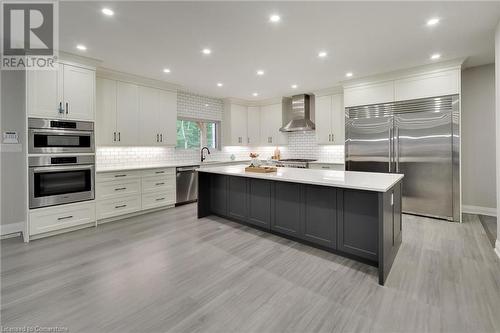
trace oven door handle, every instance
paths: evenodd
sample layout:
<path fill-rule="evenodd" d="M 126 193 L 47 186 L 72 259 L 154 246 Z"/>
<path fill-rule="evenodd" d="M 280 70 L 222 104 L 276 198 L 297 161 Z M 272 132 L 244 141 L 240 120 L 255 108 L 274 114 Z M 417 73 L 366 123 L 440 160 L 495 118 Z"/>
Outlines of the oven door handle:
<path fill-rule="evenodd" d="M 58 135 L 67 135 L 69 134 L 86 135 L 90 136 L 94 134 L 93 133 L 92 131 L 88 131 L 68 130 L 56 129 L 52 130 L 42 129 L 30 129 L 30 132 L 39 134 Z"/>
<path fill-rule="evenodd" d="M 33 172 L 36 173 L 45 173 L 57 171 L 71 171 L 88 170 L 92 170 L 94 169 L 94 165 L 81 166 L 82 165 L 77 165 L 75 166 L 55 166 L 37 167 L 33 168 Z"/>

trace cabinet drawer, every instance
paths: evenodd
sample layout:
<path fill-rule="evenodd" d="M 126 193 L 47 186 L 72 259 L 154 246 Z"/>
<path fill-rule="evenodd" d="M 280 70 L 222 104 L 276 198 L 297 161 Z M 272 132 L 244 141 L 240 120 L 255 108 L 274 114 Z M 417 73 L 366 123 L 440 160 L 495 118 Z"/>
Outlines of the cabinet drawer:
<path fill-rule="evenodd" d="M 88 202 L 63 205 L 52 207 L 42 208 L 30 211 L 29 218 L 30 216 L 30 235 L 34 235 L 43 233 L 62 229 L 84 224 L 95 222 L 96 210 L 95 201 L 90 201 Z"/>
<path fill-rule="evenodd" d="M 96 181 L 99 182 L 117 180 L 122 180 L 136 178 L 140 178 L 140 171 L 134 171 L 113 172 L 97 173 L 96 176 Z"/>
<path fill-rule="evenodd" d="M 175 177 L 175 168 L 163 168 L 159 169 L 153 169 L 143 170 L 141 171 L 141 175 L 142 177 L 159 176 L 170 176 Z"/>
<path fill-rule="evenodd" d="M 107 199 L 129 195 L 136 195 L 140 194 L 141 184 L 141 180 L 138 178 L 134 179 L 122 180 L 118 180 L 103 182 L 98 182 L 96 185 L 96 195 L 97 199 Z"/>
<path fill-rule="evenodd" d="M 339 164 L 321 163 L 313 163 L 309 165 L 309 168 L 314 169 L 333 170 L 340 171 L 344 171 L 344 164 Z"/>
<path fill-rule="evenodd" d="M 158 177 L 146 177 L 142 179 L 142 192 L 144 193 L 162 191 L 170 191 L 175 192 L 175 177 L 171 176 L 162 176 Z"/>
<path fill-rule="evenodd" d="M 114 198 L 100 201 L 98 201 L 97 206 L 97 219 L 103 219 L 112 217 L 120 215 L 132 213 L 141 210 L 141 195 L 132 195 L 118 198 Z"/>
<path fill-rule="evenodd" d="M 164 191 L 160 192 L 157 192 L 145 194 L 142 195 L 142 209 L 144 210 L 159 207 L 171 205 L 175 205 L 175 191 Z"/>

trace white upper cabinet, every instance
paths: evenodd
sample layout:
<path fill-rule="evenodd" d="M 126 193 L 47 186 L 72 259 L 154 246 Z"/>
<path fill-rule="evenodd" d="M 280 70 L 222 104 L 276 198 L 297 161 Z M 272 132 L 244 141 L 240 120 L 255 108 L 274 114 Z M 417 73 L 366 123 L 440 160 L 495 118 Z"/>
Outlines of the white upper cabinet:
<path fill-rule="evenodd" d="M 117 101 L 116 142 L 120 145 L 131 146 L 135 146 L 139 144 L 139 96 L 138 92 L 139 88 L 137 85 L 118 81 L 117 84 Z"/>
<path fill-rule="evenodd" d="M 101 78 L 97 78 L 96 83 L 96 106 L 97 110 L 96 117 L 96 141 L 98 146 L 107 146 L 116 144 L 117 140 L 116 136 L 117 104 L 117 81 Z"/>
<path fill-rule="evenodd" d="M 460 94 L 460 70 L 457 69 L 450 70 L 420 75 L 397 80 L 395 82 L 395 100 L 398 101 L 415 99 L 456 94 Z"/>
<path fill-rule="evenodd" d="M 78 120 L 94 120 L 95 100 L 95 71 L 74 66 L 64 65 L 63 68 L 63 91 L 65 111 L 67 118 Z"/>
<path fill-rule="evenodd" d="M 98 145 L 151 146 L 176 146 L 177 92 L 167 91 L 109 79 L 97 78 L 97 139 Z"/>
<path fill-rule="evenodd" d="M 140 137 L 139 144 L 144 146 L 153 145 L 159 145 L 160 143 L 159 123 L 160 103 L 160 91 L 157 89 L 146 87 L 139 87 L 139 111 L 140 115 L 139 120 L 139 133 Z"/>
<path fill-rule="evenodd" d="M 279 131 L 282 126 L 282 106 L 280 102 L 279 104 L 275 104 L 263 106 L 260 108 L 261 112 L 260 120 L 261 145 L 267 146 L 288 145 L 288 138 L 286 134 Z"/>
<path fill-rule="evenodd" d="M 57 70 L 37 71 L 27 71 L 28 111 L 28 116 L 62 119 L 87 120 L 93 121 L 95 118 L 95 71 L 90 69 L 64 64 L 59 64 Z"/>
<path fill-rule="evenodd" d="M 248 107 L 247 114 L 247 136 L 248 134 L 247 143 L 250 146 L 256 146 L 260 145 L 260 107 Z"/>
<path fill-rule="evenodd" d="M 176 146 L 177 142 L 177 129 L 176 125 L 177 121 L 177 93 L 175 92 L 160 90 L 160 103 L 158 127 L 158 131 L 160 134 L 160 145 L 171 146 Z"/>
<path fill-rule="evenodd" d="M 248 140 L 247 131 L 247 107 L 245 106 L 230 103 L 226 102 L 224 109 L 224 133 L 223 135 L 224 145 L 229 146 L 238 146 L 247 145 Z"/>
<path fill-rule="evenodd" d="M 315 114 L 316 136 L 318 144 L 343 145 L 344 143 L 344 122 L 345 124 L 344 113 L 343 98 L 342 94 L 336 94 L 325 96 L 317 97 L 315 103 Z"/>
<path fill-rule="evenodd" d="M 383 103 L 392 102 L 394 101 L 394 81 L 388 81 L 384 82 L 359 86 L 350 87 L 344 88 L 344 101 L 345 107 L 366 105 Z"/>

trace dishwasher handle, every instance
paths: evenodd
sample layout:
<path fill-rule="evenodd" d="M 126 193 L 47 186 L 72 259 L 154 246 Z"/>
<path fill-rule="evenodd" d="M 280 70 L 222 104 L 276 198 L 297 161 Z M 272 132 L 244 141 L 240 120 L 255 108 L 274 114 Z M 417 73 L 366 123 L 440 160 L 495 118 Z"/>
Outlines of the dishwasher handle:
<path fill-rule="evenodd" d="M 177 173 L 182 172 L 196 171 L 197 168 L 199 168 L 199 166 L 192 166 L 190 167 L 181 167 L 176 169 Z"/>

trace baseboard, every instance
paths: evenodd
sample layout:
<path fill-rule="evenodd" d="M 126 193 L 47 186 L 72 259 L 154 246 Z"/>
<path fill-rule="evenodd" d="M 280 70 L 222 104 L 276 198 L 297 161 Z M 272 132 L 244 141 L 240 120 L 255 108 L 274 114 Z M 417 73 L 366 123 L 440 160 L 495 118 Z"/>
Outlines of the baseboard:
<path fill-rule="evenodd" d="M 500 258 L 500 241 L 498 238 L 495 243 L 495 251 L 498 257 Z"/>
<path fill-rule="evenodd" d="M 3 236 L 16 233 L 19 233 L 23 231 L 24 223 L 25 222 L 16 222 L 18 223 L 13 223 L 2 225 L 0 225 L 0 236 Z"/>
<path fill-rule="evenodd" d="M 477 206 L 465 205 L 463 205 L 462 208 L 463 213 L 476 214 L 491 216 L 497 216 L 497 209 L 495 208 Z"/>

